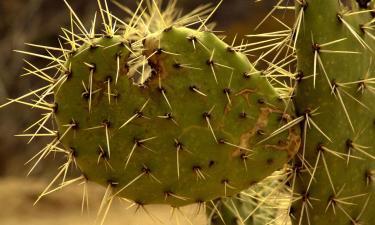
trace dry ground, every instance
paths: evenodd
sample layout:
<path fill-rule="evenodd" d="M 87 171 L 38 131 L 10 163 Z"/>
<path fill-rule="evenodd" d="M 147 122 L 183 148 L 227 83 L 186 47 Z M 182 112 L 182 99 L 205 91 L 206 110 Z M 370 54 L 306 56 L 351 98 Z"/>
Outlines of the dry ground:
<path fill-rule="evenodd" d="M 89 213 L 85 212 L 81 215 L 81 210 L 82 186 L 75 185 L 54 193 L 43 199 L 35 207 L 33 204 L 39 194 L 47 184 L 47 182 L 38 180 L 17 178 L 7 178 L 0 180 L 0 225 L 90 225 L 95 224 L 96 212 L 99 206 L 104 190 L 95 186 L 89 187 L 90 207 Z M 198 214 L 196 206 L 192 206 L 183 208 L 184 215 L 176 213 L 171 216 L 169 207 L 161 206 L 157 206 L 147 207 L 147 211 L 155 218 L 151 218 L 144 210 L 140 209 L 136 212 L 135 208 L 127 209 L 128 204 L 120 201 L 114 203 L 112 207 L 105 223 L 107 225 L 201 225 L 205 224 L 205 217 L 202 209 Z"/>

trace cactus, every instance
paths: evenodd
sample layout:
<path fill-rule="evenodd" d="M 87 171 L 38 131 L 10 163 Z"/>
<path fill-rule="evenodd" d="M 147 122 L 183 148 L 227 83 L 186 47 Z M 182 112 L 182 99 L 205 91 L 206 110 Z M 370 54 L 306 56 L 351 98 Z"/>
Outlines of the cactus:
<path fill-rule="evenodd" d="M 367 8 L 368 1 L 352 1 L 351 9 L 335 1 L 309 0 L 311 1 L 296 1 L 296 10 L 304 15 L 297 34 L 296 47 L 299 77 L 296 91 L 295 104 L 298 114 L 304 118 L 303 128 L 304 132 L 303 146 L 294 165 L 296 171 L 295 195 L 296 199 L 291 209 L 293 224 L 372 224 L 375 219 L 374 214 L 375 203 L 374 199 L 375 187 L 372 181 L 373 177 L 375 155 L 374 142 L 375 136 L 374 123 L 375 99 L 373 88 L 374 65 L 373 60 L 375 45 L 372 29 L 373 18 Z"/>
<path fill-rule="evenodd" d="M 270 176 L 246 190 L 238 194 L 234 197 L 230 197 L 219 199 L 214 202 L 210 202 L 207 206 L 206 212 L 209 220 L 209 224 L 216 225 L 236 225 L 240 224 L 245 225 L 284 224 L 289 221 L 289 217 L 287 213 L 290 203 L 290 191 L 284 183 L 286 177 L 289 169 L 284 169 L 284 170 L 276 172 Z"/>
<path fill-rule="evenodd" d="M 52 136 L 53 140 L 39 153 L 37 162 L 52 152 L 60 152 L 66 155 L 67 161 L 60 169 L 58 174 L 41 196 L 78 181 L 92 181 L 107 187 L 101 210 L 116 197 L 125 198 L 140 206 L 148 204 L 167 204 L 177 207 L 193 203 L 203 203 L 219 197 L 234 195 L 261 180 L 284 165 L 296 152 L 299 147 L 300 137 L 298 128 L 290 123 L 293 119 L 292 108 L 287 106 L 273 87 L 236 47 L 227 45 L 214 34 L 204 29 L 209 16 L 197 30 L 187 28 L 178 23 L 142 32 L 136 29 L 141 25 L 127 24 L 122 31 L 117 31 L 113 25 L 114 18 L 109 12 L 107 5 L 98 1 L 104 27 L 104 34 L 95 33 L 95 17 L 91 30 L 87 31 L 69 5 L 73 20 L 71 29 L 64 29 L 65 39 L 71 46 L 70 50 L 61 49 L 61 56 L 30 54 L 50 60 L 46 68 L 39 69 L 31 65 L 35 71 L 29 72 L 48 82 L 47 86 L 10 101 L 24 104 L 47 111 L 40 120 L 26 130 L 36 129 L 35 133 L 27 134 L 23 136 Z M 72 164 L 77 164 L 82 176 L 66 182 L 67 173 Z M 60 75 L 55 77 L 48 71 L 54 68 Z M 82 35 L 74 34 L 74 28 L 83 31 Z M 62 183 L 52 188 L 59 178 Z M 129 21 L 138 21 L 137 15 Z M 48 127 L 48 121 L 52 121 L 53 127 Z M 48 50 L 56 48 L 43 47 Z"/>
<path fill-rule="evenodd" d="M 274 58 L 269 61 L 270 67 L 281 72 L 282 76 L 268 75 L 273 79 L 284 81 L 294 81 L 290 86 L 293 90 L 292 98 L 298 115 L 295 121 L 300 121 L 303 141 L 299 152 L 291 164 L 292 172 L 286 179 L 292 195 L 292 204 L 289 213 L 293 224 L 303 225 L 324 224 L 372 224 L 375 219 L 373 213 L 375 206 L 373 196 L 375 191 L 374 180 L 375 157 L 374 144 L 375 133 L 373 129 L 374 119 L 373 115 L 375 108 L 374 102 L 373 76 L 374 66 L 373 59 L 375 46 L 372 28 L 374 21 L 372 12 L 374 1 L 351 1 L 349 6 L 339 1 L 307 0 L 295 0 L 296 21 L 292 29 L 260 35 L 270 38 L 267 43 L 273 42 L 261 57 L 263 59 L 272 52 L 276 52 Z M 230 211 L 223 209 L 224 221 L 237 216 L 236 212 L 241 208 L 241 203 L 235 202 L 233 207 L 239 209 Z M 292 70 L 295 57 L 297 61 L 297 68 Z M 280 1 L 274 9 L 281 8 L 283 1 Z M 277 40 L 282 33 L 286 38 Z M 274 223 L 270 218 L 267 223 Z"/>
<path fill-rule="evenodd" d="M 98 1 L 105 32 L 97 35 L 93 26 L 88 33 L 70 6 L 73 27 L 63 30 L 66 41 L 72 46 L 69 51 L 61 47 L 62 55 L 58 56 L 29 53 L 52 61 L 45 68 L 39 69 L 30 64 L 29 73 L 41 78 L 49 84 L 9 102 L 17 102 L 48 111 L 41 118 L 27 129 L 37 131 L 22 136 L 52 136 L 54 140 L 37 155 L 37 162 L 52 152 L 66 153 L 67 161 L 41 196 L 77 181 L 92 181 L 108 188 L 101 209 L 115 197 L 128 199 L 138 206 L 149 204 L 166 204 L 177 207 L 192 203 L 207 204 L 210 224 L 287 224 L 288 219 L 278 220 L 290 214 L 292 224 L 371 224 L 375 217 L 372 212 L 375 207 L 374 195 L 375 153 L 373 144 L 375 136 L 374 119 L 375 103 L 373 81 L 375 42 L 373 11 L 375 1 L 352 1 L 349 6 L 336 0 L 295 0 L 296 23 L 291 30 L 266 34 L 271 40 L 231 47 L 209 30 L 207 23 L 212 14 L 206 6 L 195 10 L 197 21 L 190 15 L 180 18 L 174 11 L 175 0 L 163 13 L 155 1 L 147 2 L 148 13 L 141 4 L 131 18 L 120 22 L 123 27 L 118 31 L 113 25 L 113 20 L 119 20 L 110 14 L 107 5 Z M 246 48 L 265 43 L 260 49 L 272 48 L 259 57 L 257 62 L 266 61 L 266 57 L 276 51 L 275 57 L 268 62 L 269 67 L 262 72 L 256 70 L 244 54 L 255 50 Z M 66 181 L 67 171 L 74 162 L 83 174 L 76 179 Z M 281 176 L 266 177 L 285 166 Z M 197 29 L 186 28 L 186 24 L 202 23 Z M 60 75 L 52 76 L 49 69 L 56 69 Z M 274 197 L 279 194 L 289 196 L 290 200 Z M 53 184 L 62 178 L 62 183 L 53 189 Z M 297 155 L 286 168 L 286 163 L 295 155 L 299 147 Z M 78 28 L 84 34 L 78 35 L 73 31 Z M 281 0 L 274 9 L 283 8 Z M 303 131 L 300 136 L 296 123 Z M 51 119 L 53 127 L 46 126 Z M 258 184 L 240 193 L 254 183 Z M 292 65 L 297 58 L 296 70 Z M 295 108 L 298 116 L 292 115 Z M 49 51 L 57 48 L 45 47 Z M 284 209 L 292 201 L 290 208 Z M 116 3 L 128 12 L 127 8 Z"/>

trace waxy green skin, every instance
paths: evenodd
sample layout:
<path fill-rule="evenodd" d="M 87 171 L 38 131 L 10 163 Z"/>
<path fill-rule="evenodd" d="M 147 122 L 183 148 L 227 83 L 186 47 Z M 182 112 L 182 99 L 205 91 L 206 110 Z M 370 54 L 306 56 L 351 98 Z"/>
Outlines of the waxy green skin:
<path fill-rule="evenodd" d="M 146 38 L 143 44 L 144 52 L 153 71 L 151 77 L 143 76 L 147 80 L 141 85 L 134 85 L 128 71 L 131 46 L 119 36 L 95 39 L 96 48 L 88 48 L 85 44 L 67 62 L 71 71 L 71 76 L 59 89 L 54 97 L 57 104 L 56 117 L 62 144 L 70 150 L 80 169 L 87 179 L 111 187 L 113 193 L 117 196 L 129 199 L 140 205 L 151 204 L 167 204 L 176 207 L 192 203 L 201 203 L 223 196 L 233 195 L 255 183 L 280 168 L 296 153 L 300 140 L 298 127 L 294 127 L 264 142 L 258 143 L 292 118 L 291 110 L 285 110 L 285 103 L 279 99 L 277 93 L 260 73 L 256 71 L 243 54 L 234 51 L 212 33 L 195 31 L 190 29 L 174 27 Z M 89 113 L 90 95 L 88 91 L 90 84 L 90 72 L 92 76 L 91 108 Z M 117 62 L 120 68 L 118 79 L 116 84 Z M 212 70 L 216 72 L 217 83 L 214 77 Z M 112 93 L 110 103 L 107 93 Z M 85 83 L 86 91 L 81 83 Z"/>
<path fill-rule="evenodd" d="M 303 116 L 316 109 L 319 114 L 310 116 L 317 125 L 331 140 L 327 139 L 316 129 L 311 125 L 304 140 L 306 148 L 300 150 L 300 154 L 304 154 L 305 163 L 296 158 L 294 166 L 296 173 L 295 192 L 299 200 L 294 202 L 291 209 L 292 220 L 293 224 L 335 224 L 339 225 L 354 224 L 373 224 L 375 220 L 375 187 L 371 173 L 375 168 L 375 127 L 374 123 L 375 115 L 375 97 L 370 80 L 374 78 L 375 64 L 373 60 L 374 56 L 375 43 L 368 33 L 363 32 L 359 27 L 372 19 L 370 13 L 362 13 L 346 17 L 336 0 L 308 0 L 304 10 L 304 15 L 296 46 L 298 67 L 301 77 L 311 76 L 298 82 L 295 100 L 295 106 L 299 115 Z M 372 49 L 371 51 L 363 47 L 339 18 L 339 14 Z M 318 60 L 315 88 L 312 76 L 314 72 L 314 53 L 316 49 L 326 72 L 326 76 Z M 340 53 L 327 53 L 322 50 L 349 51 L 359 52 L 358 54 Z M 350 117 L 354 130 L 351 126 L 340 101 L 340 95 Z M 346 40 L 327 46 L 319 46 L 342 38 Z M 354 149 L 352 143 L 363 146 L 362 152 Z M 311 173 L 314 173 L 314 177 L 308 189 L 311 178 Z M 301 8 L 300 4 L 296 3 L 298 13 Z M 328 82 L 334 87 L 335 97 Z M 310 165 L 308 172 L 305 165 Z M 342 201 L 349 202 L 350 204 L 341 203 Z"/>

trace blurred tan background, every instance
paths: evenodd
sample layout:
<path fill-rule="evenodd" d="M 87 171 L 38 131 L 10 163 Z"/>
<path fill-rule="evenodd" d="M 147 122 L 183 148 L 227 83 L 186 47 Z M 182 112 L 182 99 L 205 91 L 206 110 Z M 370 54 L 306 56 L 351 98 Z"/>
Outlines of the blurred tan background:
<path fill-rule="evenodd" d="M 27 140 L 13 136 L 19 133 L 38 117 L 40 112 L 18 105 L 14 104 L 0 111 L 0 225 L 21 225 L 25 224 L 36 225 L 52 224 L 57 225 L 93 224 L 95 219 L 95 210 L 98 206 L 103 190 L 97 187 L 92 188 L 90 199 L 92 204 L 91 214 L 85 213 L 81 216 L 81 209 L 82 187 L 77 186 L 55 193 L 33 206 L 33 202 L 57 171 L 57 166 L 61 164 L 61 159 L 52 156 L 42 162 L 30 176 L 26 178 L 29 167 L 23 165 L 29 158 L 36 154 L 42 145 L 48 142 L 48 140 L 39 139 L 27 145 Z M 33 50 L 24 45 L 25 42 L 39 44 L 58 46 L 57 38 L 60 33 L 60 27 L 69 26 L 69 13 L 62 0 L 0 0 L 0 105 L 6 102 L 6 98 L 14 98 L 31 89 L 39 87 L 39 80 L 28 77 L 23 79 L 19 77 L 23 70 L 25 56 L 11 50 Z M 230 41 L 236 33 L 240 37 L 245 34 L 254 33 L 254 28 L 273 6 L 277 0 L 264 0 L 260 2 L 253 0 L 225 0 L 211 21 L 218 23 L 216 30 L 224 31 Z M 141 210 L 135 214 L 133 209 L 127 210 L 123 204 L 115 203 L 106 224 L 114 225 L 121 224 L 133 225 L 162 224 L 179 224 L 175 218 L 171 218 L 167 207 L 155 207 L 150 209 L 152 213 L 161 217 L 162 222 L 153 220 Z M 70 0 L 69 2 L 85 23 L 89 24 L 97 7 L 96 0 Z M 204 214 L 194 206 L 185 209 L 186 219 L 180 216 L 180 224 L 205 224 Z M 217 4 L 218 0 L 179 0 L 178 5 L 186 12 L 202 4 L 209 3 Z M 265 30 L 275 30 L 275 22 L 266 22 L 258 32 Z M 110 7 L 113 13 L 120 18 L 125 14 L 114 5 L 110 3 Z M 136 5 L 134 0 L 118 0 L 119 2 L 132 8 Z M 35 58 L 27 57 L 25 58 L 36 65 L 40 64 Z"/>

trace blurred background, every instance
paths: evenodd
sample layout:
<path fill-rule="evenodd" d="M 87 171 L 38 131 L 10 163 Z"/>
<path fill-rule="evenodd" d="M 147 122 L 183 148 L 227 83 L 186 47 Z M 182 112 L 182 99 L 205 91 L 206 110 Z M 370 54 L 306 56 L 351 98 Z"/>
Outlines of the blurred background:
<path fill-rule="evenodd" d="M 45 224 L 91 224 L 95 218 L 95 212 L 81 216 L 81 203 L 82 187 L 75 187 L 53 194 L 33 207 L 33 203 L 51 178 L 56 174 L 60 159 L 56 156 L 50 156 L 40 164 L 30 176 L 26 177 L 30 166 L 24 165 L 48 140 L 38 139 L 27 145 L 27 139 L 13 136 L 20 133 L 40 116 L 40 112 L 15 104 L 0 110 L 0 225 L 17 224 L 30 224 L 34 225 Z M 14 98 L 40 86 L 40 80 L 29 77 L 22 78 L 18 76 L 23 73 L 24 58 L 36 65 L 40 64 L 36 58 L 30 57 L 14 52 L 15 49 L 30 51 L 35 51 L 24 44 L 24 42 L 54 46 L 58 46 L 57 38 L 61 32 L 60 27 L 69 27 L 69 11 L 62 0 L 0 0 L 0 105 L 6 102 L 6 98 Z M 215 30 L 222 31 L 228 36 L 227 41 L 231 41 L 236 33 L 240 37 L 246 34 L 255 33 L 254 28 L 272 8 L 276 0 L 225 0 L 211 21 L 215 21 L 217 25 Z M 109 218 L 109 224 L 158 224 L 149 217 L 139 212 L 138 218 L 149 218 L 144 220 L 135 218 L 132 212 L 122 212 L 123 205 L 116 205 Z M 71 5 L 88 27 L 97 7 L 96 0 L 69 0 Z M 217 4 L 219 0 L 179 0 L 178 5 L 185 13 L 200 5 L 209 3 Z M 196 208 L 192 209 L 187 208 L 187 214 L 192 213 L 193 224 L 202 224 L 204 217 L 201 212 L 196 212 Z M 280 29 L 280 24 L 276 25 L 274 21 L 268 20 L 257 32 Z M 91 197 L 93 206 L 98 205 L 102 190 L 98 188 L 93 188 Z M 126 14 L 113 4 L 109 3 L 112 12 L 120 19 Z M 117 0 L 123 4 L 134 9 L 136 5 L 135 0 Z M 126 221 L 117 219 L 120 216 L 128 215 Z M 171 222 L 165 222 L 164 224 L 176 224 L 175 220 Z M 285 13 L 285 17 L 289 16 L 293 13 Z M 166 213 L 165 218 L 169 221 L 169 217 Z M 156 210 L 165 210 L 161 207 Z M 284 18 L 288 21 L 292 18 Z M 133 222 L 128 218 L 134 218 Z"/>

